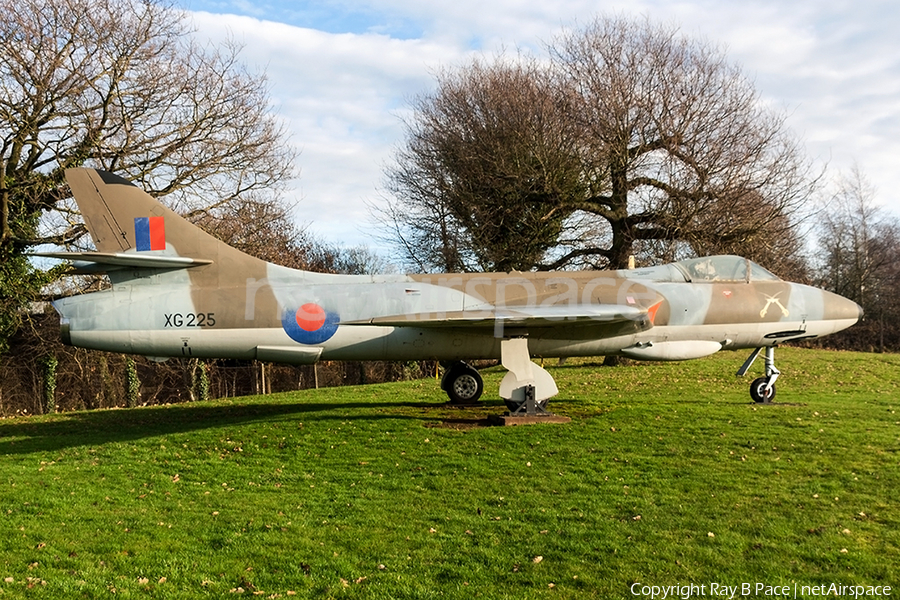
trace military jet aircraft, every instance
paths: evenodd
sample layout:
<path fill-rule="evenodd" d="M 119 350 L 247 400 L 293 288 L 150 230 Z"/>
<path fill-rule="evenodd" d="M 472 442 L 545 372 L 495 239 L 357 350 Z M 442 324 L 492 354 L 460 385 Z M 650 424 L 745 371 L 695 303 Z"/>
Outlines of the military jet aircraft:
<path fill-rule="evenodd" d="M 499 388 L 510 410 L 520 410 L 529 399 L 541 406 L 558 391 L 552 376 L 530 358 L 617 355 L 640 360 L 682 360 L 703 357 L 724 349 L 754 349 L 738 373 L 743 376 L 765 348 L 765 375 L 753 381 L 750 394 L 757 403 L 773 399 L 778 372 L 773 349 L 781 343 L 824 336 L 851 326 L 862 316 L 858 304 L 826 291 L 782 280 L 753 262 L 737 256 L 703 257 L 647 268 L 608 271 L 350 276 L 297 271 L 249 256 L 205 233 L 125 179 L 102 170 L 80 168 L 67 170 L 66 177 L 97 251 L 41 254 L 71 261 L 78 272 L 107 272 L 112 289 L 56 300 L 64 342 L 80 347 L 158 357 L 222 358 L 308 364 L 321 360 L 440 360 L 447 366 L 441 385 L 454 403 L 475 402 L 483 392 L 483 378 L 463 360 L 498 359 L 508 371 Z"/>

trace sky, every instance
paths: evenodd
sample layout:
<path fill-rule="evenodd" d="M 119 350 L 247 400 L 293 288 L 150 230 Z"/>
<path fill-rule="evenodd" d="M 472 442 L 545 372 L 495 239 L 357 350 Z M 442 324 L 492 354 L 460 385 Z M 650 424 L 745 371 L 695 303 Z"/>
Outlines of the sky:
<path fill-rule="evenodd" d="M 248 69 L 267 73 L 273 110 L 289 129 L 291 142 L 298 151 L 298 178 L 292 182 L 288 200 L 296 203 L 296 219 L 325 241 L 348 246 L 366 245 L 377 252 L 386 252 L 369 207 L 383 202 L 384 169 L 404 140 L 402 120 L 411 97 L 433 90 L 435 71 L 464 64 L 472 57 L 523 51 L 537 53 L 560 32 L 587 23 L 600 13 L 644 16 L 679 27 L 684 34 L 724 47 L 728 59 L 754 81 L 763 102 L 787 115 L 786 124 L 800 140 L 813 162 L 826 169 L 829 181 L 857 166 L 876 191 L 876 201 L 900 217 L 900 16 L 900 4 L 892 0 L 541 0 L 441 0 L 288 1 L 284 0 L 174 0 L 188 12 L 199 40 L 217 43 L 232 38 L 243 45 L 241 57 Z"/>

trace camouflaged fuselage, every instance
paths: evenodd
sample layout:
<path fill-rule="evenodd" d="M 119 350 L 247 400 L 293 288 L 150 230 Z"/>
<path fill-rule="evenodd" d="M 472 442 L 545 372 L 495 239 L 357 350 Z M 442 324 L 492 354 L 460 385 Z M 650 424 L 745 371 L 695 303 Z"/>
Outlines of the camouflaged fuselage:
<path fill-rule="evenodd" d="M 109 290 L 61 299 L 54 304 L 63 317 L 63 338 L 77 346 L 149 356 L 254 359 L 301 364 L 324 359 L 353 360 L 449 360 L 500 358 L 501 340 L 527 336 L 530 355 L 546 357 L 618 354 L 646 360 L 679 360 L 708 355 L 720 349 L 753 348 L 830 334 L 854 324 L 862 313 L 855 303 L 823 290 L 778 279 L 751 261 L 732 256 L 709 257 L 644 269 L 610 271 L 356 276 L 309 273 L 270 264 L 242 253 L 201 231 L 124 179 L 93 169 L 68 170 L 67 177 L 98 252 L 48 255 L 73 259 L 78 270 L 107 272 L 113 287 Z"/>

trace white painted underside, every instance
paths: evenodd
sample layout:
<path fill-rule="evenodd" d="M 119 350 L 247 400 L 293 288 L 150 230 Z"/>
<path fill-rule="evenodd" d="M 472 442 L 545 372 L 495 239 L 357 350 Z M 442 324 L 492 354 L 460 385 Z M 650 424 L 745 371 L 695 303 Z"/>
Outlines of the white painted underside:
<path fill-rule="evenodd" d="M 486 333 L 439 328 L 364 326 L 341 326 L 333 338 L 318 346 L 305 346 L 292 341 L 281 328 L 251 329 L 179 329 L 115 331 L 111 330 L 71 331 L 72 344 L 88 348 L 158 357 L 225 358 L 244 360 L 262 360 L 302 364 L 323 360 L 414 360 L 418 359 L 459 360 L 501 358 L 500 339 Z M 528 339 L 530 356 L 554 357 L 622 354 L 647 360 L 679 360 L 704 356 L 720 348 L 735 349 L 768 346 L 798 338 L 823 336 L 850 327 L 856 320 L 821 321 L 656 327 L 641 333 L 594 340 Z M 766 338 L 772 333 L 796 330 L 796 335 L 779 338 Z"/>

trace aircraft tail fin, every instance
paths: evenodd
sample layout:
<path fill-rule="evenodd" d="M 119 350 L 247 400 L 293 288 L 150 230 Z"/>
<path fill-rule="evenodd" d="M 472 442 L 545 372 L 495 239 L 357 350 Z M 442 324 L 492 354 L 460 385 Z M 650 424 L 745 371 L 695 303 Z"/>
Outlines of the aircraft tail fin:
<path fill-rule="evenodd" d="M 243 263 L 264 263 L 216 239 L 162 204 L 131 182 L 117 175 L 102 170 L 87 168 L 74 168 L 66 170 L 66 179 L 81 211 L 87 228 L 96 246 L 97 253 L 79 253 L 71 255 L 72 260 L 94 263 L 97 270 L 107 270 L 111 267 L 123 267 L 166 269 L 202 266 L 209 276 L 224 264 L 237 266 Z M 185 264 L 172 264 L 180 259 L 193 259 L 180 261 Z"/>

